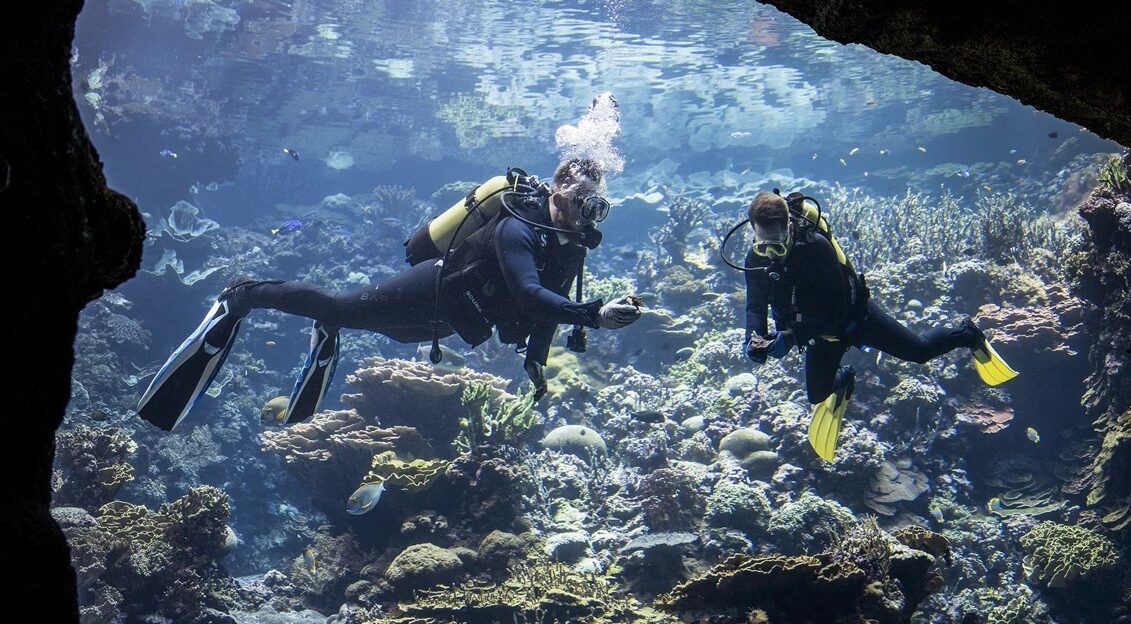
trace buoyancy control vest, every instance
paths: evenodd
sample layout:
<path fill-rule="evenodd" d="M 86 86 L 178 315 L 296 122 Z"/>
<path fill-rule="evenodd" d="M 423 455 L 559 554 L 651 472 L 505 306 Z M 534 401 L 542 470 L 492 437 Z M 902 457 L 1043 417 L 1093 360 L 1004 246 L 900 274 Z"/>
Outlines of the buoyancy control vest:
<path fill-rule="evenodd" d="M 440 268 L 437 273 L 433 337 L 430 358 L 437 365 L 443 357 L 438 342 L 438 329 L 442 318 L 473 348 L 490 338 L 493 327 L 497 326 L 500 340 L 523 348 L 533 325 L 521 319 L 518 308 L 504 281 L 493 247 L 493 235 L 500 219 L 512 216 L 531 227 L 541 229 L 551 235 L 539 237 L 543 244 L 539 251 L 544 253 L 554 233 L 563 233 L 579 240 L 580 247 L 576 262 L 576 299 L 581 303 L 585 250 L 595 248 L 601 240 L 601 232 L 593 227 L 581 232 L 569 232 L 550 225 L 547 204 L 551 191 L 549 186 L 518 168 L 509 168 L 505 176 L 496 176 L 478 187 L 439 216 L 417 230 L 405 243 L 407 262 L 415 265 L 430 259 L 441 259 Z M 567 343 L 573 351 L 585 351 L 585 327 L 576 326 Z M 449 307 L 442 316 L 438 308 L 442 298 Z"/>

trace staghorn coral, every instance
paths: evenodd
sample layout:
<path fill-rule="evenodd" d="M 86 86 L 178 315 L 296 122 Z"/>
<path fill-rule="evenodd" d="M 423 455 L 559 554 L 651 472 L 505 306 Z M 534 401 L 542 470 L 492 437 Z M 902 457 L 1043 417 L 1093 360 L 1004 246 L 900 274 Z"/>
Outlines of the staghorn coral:
<path fill-rule="evenodd" d="M 137 449 L 136 443 L 121 430 L 114 428 L 98 428 L 81 425 L 71 430 L 59 432 L 56 437 L 56 465 L 60 468 L 63 480 L 62 484 L 53 497 L 54 504 L 64 506 L 71 505 L 91 509 L 96 508 L 112 499 L 123 484 L 133 480 L 133 469 L 128 461 Z"/>
<path fill-rule="evenodd" d="M 481 447 L 518 446 L 523 435 L 537 422 L 538 414 L 534 409 L 534 391 L 515 397 L 505 393 L 499 394 L 491 387 L 481 382 L 474 382 L 465 387 L 460 399 L 466 410 L 466 416 L 460 419 L 461 430 L 454 443 L 461 453 L 479 452 Z"/>
<path fill-rule="evenodd" d="M 1039 524 L 1021 538 L 1021 544 L 1025 551 L 1023 566 L 1027 577 L 1031 580 L 1040 582 L 1050 587 L 1064 587 L 1071 582 L 1095 579 L 1118 564 L 1118 555 L 1113 544 L 1109 539 L 1079 526 L 1061 524 L 1046 521 Z"/>

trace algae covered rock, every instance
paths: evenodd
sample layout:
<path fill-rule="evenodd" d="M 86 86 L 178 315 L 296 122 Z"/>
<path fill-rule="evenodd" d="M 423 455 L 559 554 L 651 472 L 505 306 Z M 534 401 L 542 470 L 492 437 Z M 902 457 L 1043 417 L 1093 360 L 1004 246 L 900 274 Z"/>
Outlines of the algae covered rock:
<path fill-rule="evenodd" d="M 592 455 L 607 455 L 607 448 L 605 442 L 595 430 L 581 425 L 563 425 L 549 432 L 541 441 L 542 445 L 546 448 L 562 452 L 571 453 L 585 459 Z"/>
<path fill-rule="evenodd" d="M 479 545 L 478 552 L 479 562 L 487 568 L 496 571 L 505 569 L 509 564 L 524 558 L 529 545 L 528 540 L 521 536 L 498 530 L 493 530 L 483 538 Z"/>
<path fill-rule="evenodd" d="M 385 578 L 393 587 L 402 592 L 428 587 L 441 582 L 450 581 L 454 575 L 461 570 L 463 563 L 456 553 L 430 543 L 423 543 L 410 546 L 396 556 L 385 572 Z"/>
<path fill-rule="evenodd" d="M 855 521 L 855 517 L 848 509 L 836 502 L 824 499 L 810 492 L 806 492 L 797 500 L 784 505 L 772 514 L 768 528 L 776 543 L 787 553 L 819 552 L 836 542 Z"/>
<path fill-rule="evenodd" d="M 1071 581 L 1092 579 L 1117 566 L 1118 556 L 1112 541 L 1081 526 L 1069 525 L 1046 521 L 1039 524 L 1023 536 L 1020 541 L 1025 551 L 1023 569 L 1030 580 L 1039 581 L 1053 588 L 1064 587 Z"/>
<path fill-rule="evenodd" d="M 762 490 L 746 484 L 723 481 L 717 484 L 707 499 L 706 512 L 706 520 L 710 526 L 739 529 L 749 535 L 766 529 L 772 512 L 770 502 Z"/>

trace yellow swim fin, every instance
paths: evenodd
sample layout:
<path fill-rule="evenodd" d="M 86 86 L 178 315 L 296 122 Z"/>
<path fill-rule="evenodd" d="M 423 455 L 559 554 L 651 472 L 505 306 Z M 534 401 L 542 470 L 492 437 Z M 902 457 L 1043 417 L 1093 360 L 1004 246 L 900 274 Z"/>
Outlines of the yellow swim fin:
<path fill-rule="evenodd" d="M 848 405 L 854 386 L 854 370 L 847 368 L 843 379 L 836 390 L 814 408 L 808 432 L 809 440 L 813 448 L 820 457 L 828 461 L 833 461 L 835 454 L 843 417 Z"/>
<path fill-rule="evenodd" d="M 997 386 L 1016 377 L 1019 373 L 1008 365 L 994 349 L 988 340 L 983 340 L 982 346 L 972 350 L 975 368 L 982 380 L 988 385 Z"/>

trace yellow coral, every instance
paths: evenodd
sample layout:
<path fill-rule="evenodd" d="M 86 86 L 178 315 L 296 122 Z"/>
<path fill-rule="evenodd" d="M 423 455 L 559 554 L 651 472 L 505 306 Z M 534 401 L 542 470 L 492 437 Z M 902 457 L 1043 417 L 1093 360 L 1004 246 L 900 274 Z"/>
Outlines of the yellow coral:
<path fill-rule="evenodd" d="M 1025 552 L 1022 564 L 1026 575 L 1032 580 L 1040 580 L 1050 587 L 1063 587 L 1075 579 L 1086 579 L 1116 566 L 1118 562 L 1118 556 L 1112 541 L 1081 526 L 1060 524 L 1046 521 L 1039 524 L 1022 537 L 1020 541 Z"/>

